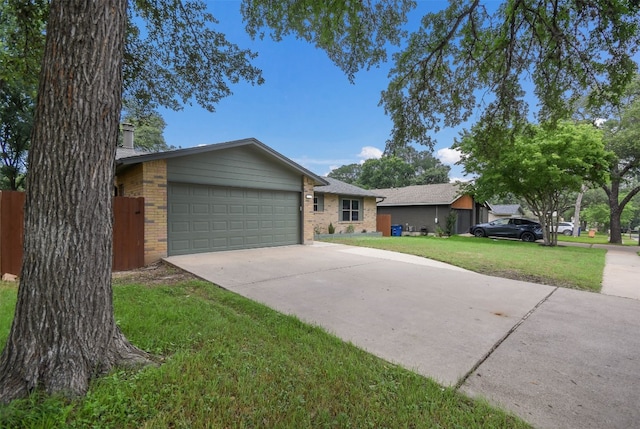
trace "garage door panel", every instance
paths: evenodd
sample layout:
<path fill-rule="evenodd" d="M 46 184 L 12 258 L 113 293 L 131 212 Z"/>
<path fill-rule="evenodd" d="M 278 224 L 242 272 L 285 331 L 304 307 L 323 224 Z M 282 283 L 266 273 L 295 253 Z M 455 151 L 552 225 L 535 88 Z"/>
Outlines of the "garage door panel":
<path fill-rule="evenodd" d="M 195 197 L 203 197 L 208 198 L 210 195 L 210 189 L 207 187 L 199 187 L 195 188 L 191 188 L 191 190 L 190 194 Z"/>
<path fill-rule="evenodd" d="M 228 246 L 228 241 L 226 237 L 219 237 L 221 238 L 216 238 L 212 240 L 212 246 L 214 250 L 226 249 Z"/>
<path fill-rule="evenodd" d="M 196 215 L 201 214 L 203 214 L 208 215 L 210 211 L 209 204 L 208 204 L 195 203 L 191 205 L 191 212 Z"/>
<path fill-rule="evenodd" d="M 244 206 L 236 204 L 234 204 L 228 206 L 228 213 L 231 214 L 237 214 L 235 215 L 243 214 L 244 212 Z"/>
<path fill-rule="evenodd" d="M 177 196 L 188 196 L 190 192 L 190 189 L 188 185 L 184 184 L 173 184 L 173 186 L 172 193 Z"/>
<path fill-rule="evenodd" d="M 224 215 L 228 214 L 228 207 L 225 205 L 220 205 L 216 204 L 212 206 L 211 214 L 217 214 Z"/>
<path fill-rule="evenodd" d="M 174 240 L 172 243 L 174 251 L 178 251 L 177 252 L 189 250 L 189 244 L 190 246 L 189 240 Z"/>
<path fill-rule="evenodd" d="M 244 245 L 245 241 L 244 237 L 233 236 L 228 238 L 229 244 L 232 247 L 241 247 Z"/>
<path fill-rule="evenodd" d="M 192 223 L 194 232 L 209 232 L 210 230 L 210 223 L 207 221 L 196 221 Z"/>
<path fill-rule="evenodd" d="M 296 244 L 300 243 L 300 227 L 299 192 L 264 191 L 199 185 L 171 184 L 169 185 L 168 200 L 169 212 L 168 227 L 169 255 L 225 250 Z"/>
<path fill-rule="evenodd" d="M 176 203 L 172 208 L 175 214 L 188 214 L 189 212 L 189 204 L 180 204 Z"/>
<path fill-rule="evenodd" d="M 194 238 L 193 243 L 194 250 L 206 250 L 210 248 L 210 243 L 208 239 L 195 239 Z"/>
<path fill-rule="evenodd" d="M 260 243 L 260 236 L 258 235 L 250 235 L 252 236 L 247 236 L 245 237 L 245 241 L 244 243 L 248 245 L 259 245 Z"/>
<path fill-rule="evenodd" d="M 244 222 L 240 220 L 233 220 L 229 222 L 228 223 L 229 227 L 229 231 L 242 231 L 245 229 L 244 224 Z"/>
<path fill-rule="evenodd" d="M 227 221 L 219 221 L 217 220 L 212 222 L 212 230 L 215 231 L 225 231 L 229 229 Z"/>

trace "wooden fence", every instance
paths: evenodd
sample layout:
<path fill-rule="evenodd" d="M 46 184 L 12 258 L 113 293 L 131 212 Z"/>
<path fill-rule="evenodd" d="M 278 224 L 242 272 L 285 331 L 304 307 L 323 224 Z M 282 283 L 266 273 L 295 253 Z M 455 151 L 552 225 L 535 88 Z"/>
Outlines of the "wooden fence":
<path fill-rule="evenodd" d="M 383 237 L 389 237 L 391 234 L 391 214 L 377 214 L 377 221 L 376 230 L 382 232 Z"/>
<path fill-rule="evenodd" d="M 12 191 L 2 191 L 0 194 L 0 274 L 8 273 L 12 274 L 19 275 L 22 263 L 23 251 L 23 232 L 24 214 L 23 210 L 25 199 L 24 193 Z"/>
<path fill-rule="evenodd" d="M 113 228 L 113 258 L 112 265 L 113 271 L 123 271 L 138 268 L 144 266 L 144 198 L 114 197 L 113 204 L 114 219 Z M 0 196 L 0 274 L 9 273 L 19 275 L 22 263 L 23 251 L 23 233 L 25 196 L 23 192 L 9 191 L 1 191 Z"/>
<path fill-rule="evenodd" d="M 144 210 L 144 198 L 140 197 L 136 198 L 128 197 L 114 197 L 113 206 L 114 217 L 113 230 L 113 271 L 124 271 L 137 268 L 144 266 L 144 229 L 145 225 L 144 221 L 145 217 Z"/>

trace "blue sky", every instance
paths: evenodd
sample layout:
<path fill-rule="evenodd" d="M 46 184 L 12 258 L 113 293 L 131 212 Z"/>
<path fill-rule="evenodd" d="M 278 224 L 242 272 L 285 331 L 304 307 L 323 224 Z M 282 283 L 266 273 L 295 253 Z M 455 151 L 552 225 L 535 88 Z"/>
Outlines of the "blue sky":
<path fill-rule="evenodd" d="M 182 111 L 159 110 L 167 124 L 164 135 L 168 144 L 182 148 L 254 137 L 316 174 L 325 175 L 334 168 L 381 155 L 393 125 L 379 104 L 380 92 L 386 88 L 390 63 L 358 74 L 354 84 L 329 60 L 324 52 L 305 42 L 292 37 L 276 43 L 269 39 L 252 41 L 244 31 L 239 10 L 240 1 L 229 0 L 210 2 L 210 9 L 220 22 L 218 29 L 224 32 L 229 40 L 242 48 L 248 48 L 260 55 L 252 63 L 262 70 L 265 83 L 259 86 L 241 83 L 232 87 L 234 94 L 222 100 L 213 114 L 195 105 L 185 106 Z M 451 167 L 450 179 L 462 178 L 461 167 L 453 165 L 456 159 L 449 149 L 459 130 L 445 130 L 437 135 L 438 142 L 433 155 Z M 442 3 L 434 1 L 420 1 L 408 25 L 418 25 L 420 17 L 435 7 L 441 7 Z"/>

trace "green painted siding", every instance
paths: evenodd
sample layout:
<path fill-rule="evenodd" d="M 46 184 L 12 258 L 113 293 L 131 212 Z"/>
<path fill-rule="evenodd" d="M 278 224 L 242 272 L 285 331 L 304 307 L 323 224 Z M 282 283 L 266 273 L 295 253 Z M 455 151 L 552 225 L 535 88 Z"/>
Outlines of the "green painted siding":
<path fill-rule="evenodd" d="M 274 160 L 260 150 L 250 147 L 241 147 L 168 159 L 167 164 L 167 181 L 176 182 L 223 186 L 231 186 L 240 188 L 267 189 L 302 192 L 302 179 L 300 173 L 295 171 L 291 168 Z"/>

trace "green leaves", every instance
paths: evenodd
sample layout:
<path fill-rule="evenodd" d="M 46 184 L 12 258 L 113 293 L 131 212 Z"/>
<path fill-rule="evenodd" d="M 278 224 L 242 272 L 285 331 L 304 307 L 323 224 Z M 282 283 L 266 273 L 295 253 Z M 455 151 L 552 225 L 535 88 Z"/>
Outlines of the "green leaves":
<path fill-rule="evenodd" d="M 336 0 L 328 1 L 306 0 L 276 2 L 269 0 L 244 0 L 241 9 L 248 33 L 253 37 L 264 37 L 266 28 L 270 29 L 270 35 L 275 41 L 289 35 L 294 35 L 326 51 L 330 59 L 347 74 L 348 78 L 353 81 L 356 72 L 361 69 L 367 69 L 385 60 L 388 44 L 398 45 L 404 33 L 400 28 L 406 21 L 406 15 L 415 5 L 414 0 Z"/>
<path fill-rule="evenodd" d="M 215 30 L 216 20 L 207 10 L 206 2 L 198 0 L 184 3 L 178 0 L 139 0 L 132 3 L 126 47 L 124 73 L 125 96 L 152 107 L 163 106 L 177 110 L 184 104 L 195 102 L 210 111 L 214 111 L 216 102 L 232 94 L 231 85 L 243 80 L 255 84 L 261 84 L 263 80 L 259 69 L 251 65 L 251 60 L 255 58 L 255 53 L 240 48 L 227 40 L 224 34 Z"/>
<path fill-rule="evenodd" d="M 444 165 L 428 151 L 418 151 L 411 146 L 403 148 L 399 148 L 392 153 L 386 154 L 379 159 L 368 159 L 362 164 L 353 164 L 345 165 L 331 171 L 327 176 L 368 189 L 377 189 L 439 183 L 448 183 L 450 167 Z"/>
<path fill-rule="evenodd" d="M 1 152 L 0 177 L 0 189 L 21 189 L 24 182 L 27 152 L 29 147 L 33 116 L 33 112 L 38 85 L 38 77 L 44 44 L 44 28 L 48 8 L 45 1 L 24 2 L 13 0 L 2 0 L 0 4 L 0 148 Z"/>
<path fill-rule="evenodd" d="M 433 146 L 429 133 L 444 127 L 458 126 L 476 114 L 485 127 L 515 130 L 528 120 L 530 108 L 535 107 L 538 121 L 553 123 L 571 116 L 577 100 L 589 94 L 589 103 L 593 105 L 619 101 L 635 71 L 634 57 L 640 44 L 640 9 L 636 2 L 595 0 L 587 1 L 532 2 L 516 0 L 505 0 L 497 7 L 475 1 L 451 0 L 443 11 L 425 16 L 420 29 L 412 34 L 405 49 L 394 56 L 395 65 L 390 76 L 392 80 L 382 96 L 382 102 L 394 123 L 393 144 L 402 145 L 412 141 Z M 532 106 L 525 97 L 525 90 L 537 96 L 536 105 Z"/>
<path fill-rule="evenodd" d="M 543 126 L 529 125 L 516 134 L 507 134 L 513 137 L 487 141 L 487 137 L 498 136 L 486 133 L 486 129 L 479 127 L 466 134 L 455 146 L 462 152 L 466 172 L 477 175 L 473 188 L 477 200 L 488 200 L 495 196 L 504 196 L 511 194 L 524 199 L 532 210 L 540 219 L 543 226 L 549 226 L 553 212 L 561 212 L 567 203 L 567 195 L 571 192 L 578 192 L 584 182 L 599 185 L 605 183 L 608 177 L 608 169 L 611 154 L 605 151 L 602 136 L 602 131 L 589 124 L 577 124 L 561 122 L 554 126 L 547 124 Z M 544 241 L 549 244 L 548 230 Z"/>

